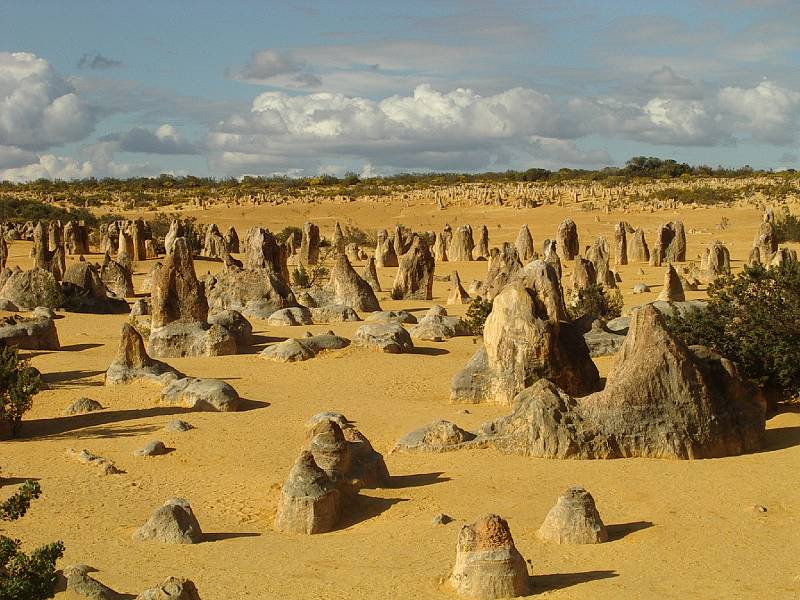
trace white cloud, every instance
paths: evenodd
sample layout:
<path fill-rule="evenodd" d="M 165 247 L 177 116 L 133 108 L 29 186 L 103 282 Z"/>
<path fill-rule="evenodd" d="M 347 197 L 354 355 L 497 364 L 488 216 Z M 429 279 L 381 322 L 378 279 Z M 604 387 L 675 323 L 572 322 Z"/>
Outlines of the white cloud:
<path fill-rule="evenodd" d="M 763 81 L 753 88 L 726 87 L 719 91 L 720 107 L 734 119 L 736 126 L 751 134 L 755 140 L 778 144 L 785 144 L 793 142 L 797 132 L 800 115 L 800 93 L 785 89 L 770 81 Z"/>
<path fill-rule="evenodd" d="M 276 85 L 282 87 L 318 87 L 322 83 L 320 79 L 311 73 L 305 63 L 296 60 L 288 54 L 269 49 L 260 51 L 254 51 L 248 63 L 239 67 L 228 68 L 225 73 L 226 77 L 251 83 Z"/>
<path fill-rule="evenodd" d="M 0 56 L 0 145 L 13 146 L 30 150 L 42 150 L 85 138 L 93 130 L 94 118 L 88 104 L 77 95 L 71 85 L 56 73 L 47 61 L 29 53 L 14 53 L 2 52 Z"/>

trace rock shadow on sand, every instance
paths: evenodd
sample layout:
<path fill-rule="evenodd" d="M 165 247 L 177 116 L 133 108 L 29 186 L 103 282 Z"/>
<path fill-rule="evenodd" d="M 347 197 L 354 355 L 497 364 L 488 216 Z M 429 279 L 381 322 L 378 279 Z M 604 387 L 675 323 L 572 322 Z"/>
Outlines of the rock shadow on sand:
<path fill-rule="evenodd" d="M 530 578 L 531 597 L 546 592 L 559 590 L 594 581 L 617 577 L 620 575 L 612 570 L 597 570 L 592 571 L 569 573 L 560 573 L 544 575 L 537 575 Z"/>
<path fill-rule="evenodd" d="M 769 452 L 787 449 L 800 445 L 800 426 L 785 427 L 766 429 L 764 433 L 764 444 L 760 452 Z"/>
<path fill-rule="evenodd" d="M 653 527 L 655 523 L 648 521 L 637 521 L 626 523 L 609 525 L 605 526 L 608 533 L 608 541 L 611 542 L 623 539 L 629 535 L 636 532 Z"/>
<path fill-rule="evenodd" d="M 425 473 L 406 475 L 391 475 L 388 487 L 396 489 L 405 488 L 419 487 L 451 481 L 451 478 L 442 476 L 445 472 L 433 472 L 429 473 Z"/>

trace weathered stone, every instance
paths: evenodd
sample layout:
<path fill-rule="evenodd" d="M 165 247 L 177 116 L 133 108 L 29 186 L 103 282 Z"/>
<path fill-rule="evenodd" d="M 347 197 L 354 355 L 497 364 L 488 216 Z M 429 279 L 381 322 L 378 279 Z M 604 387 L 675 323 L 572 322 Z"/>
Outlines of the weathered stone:
<path fill-rule="evenodd" d="M 123 473 L 113 462 L 103 457 L 98 456 L 84 449 L 80 451 L 71 448 L 66 450 L 66 455 L 76 461 L 89 466 L 95 467 L 100 475 L 105 475 L 118 474 Z"/>
<path fill-rule="evenodd" d="M 302 238 L 299 255 L 299 263 L 308 266 L 317 265 L 319 258 L 320 235 L 318 226 L 310 222 L 303 223 Z"/>
<path fill-rule="evenodd" d="M 665 273 L 664 284 L 658 298 L 659 301 L 671 302 L 682 302 L 686 299 L 682 283 L 674 267 L 670 264 L 667 268 Z"/>
<path fill-rule="evenodd" d="M 63 297 L 60 286 L 51 272 L 34 266 L 30 271 L 13 271 L 0 290 L 0 296 L 12 302 L 20 309 L 29 310 L 39 306 L 43 306 L 51 308 L 58 308 L 63 303 Z"/>
<path fill-rule="evenodd" d="M 643 283 L 637 283 L 633 288 L 633 293 L 636 294 L 648 293 L 650 292 L 650 288 L 647 284 Z"/>
<path fill-rule="evenodd" d="M 397 442 L 393 451 L 418 452 L 445 452 L 457 449 L 460 445 L 475 439 L 476 435 L 459 427 L 450 421 L 438 420 L 407 434 Z"/>
<path fill-rule="evenodd" d="M 279 309 L 297 306 L 297 302 L 291 289 L 284 280 L 269 269 L 229 269 L 205 279 L 205 288 L 209 305 L 215 312 L 233 308 L 247 317 L 265 319 Z"/>
<path fill-rule="evenodd" d="M 627 250 L 628 258 L 631 262 L 646 263 L 650 261 L 650 252 L 646 240 L 644 231 L 640 228 L 637 228 L 632 236 L 628 237 L 628 246 Z"/>
<path fill-rule="evenodd" d="M 608 534 L 605 526 L 597 510 L 594 499 L 590 493 L 581 486 L 573 486 L 566 490 L 558 499 L 556 504 L 549 512 L 537 533 L 538 537 L 543 540 L 560 544 L 594 544 L 608 541 Z"/>
<path fill-rule="evenodd" d="M 446 311 L 442 306 L 434 305 L 419 322 L 417 325 L 412 326 L 409 330 L 410 335 L 414 338 L 427 341 L 444 341 L 453 337 L 459 336 L 468 335 L 468 331 L 466 325 L 460 317 L 452 317 L 448 316 Z"/>
<path fill-rule="evenodd" d="M 615 225 L 614 236 L 615 265 L 619 266 L 628 264 L 627 245 L 627 230 L 625 222 L 620 222 Z"/>
<path fill-rule="evenodd" d="M 579 256 L 575 258 L 575 264 L 573 265 L 572 280 L 572 289 L 576 292 L 587 288 L 597 283 L 597 276 L 594 264 L 589 260 Z"/>
<path fill-rule="evenodd" d="M 533 259 L 535 254 L 533 238 L 527 225 L 523 225 L 518 234 L 515 244 L 516 252 L 523 265 Z"/>
<path fill-rule="evenodd" d="M 450 287 L 451 287 L 447 302 L 448 305 L 461 304 L 469 304 L 471 300 L 470 296 L 463 287 L 459 275 L 457 271 L 453 271 L 450 276 Z"/>
<path fill-rule="evenodd" d="M 372 313 L 366 317 L 366 321 L 374 322 L 385 321 L 389 321 L 398 323 L 415 324 L 418 322 L 415 316 L 408 312 L 403 310 L 397 311 L 381 311 Z"/>
<path fill-rule="evenodd" d="M 101 314 L 121 314 L 130 311 L 127 302 L 123 299 L 108 295 L 109 291 L 102 279 L 95 266 L 85 262 L 77 262 L 71 264 L 64 274 L 62 283 L 63 307 L 67 310 L 73 312 Z"/>
<path fill-rule="evenodd" d="M 392 299 L 401 299 L 432 300 L 433 277 L 435 268 L 435 261 L 429 250 L 425 241 L 420 237 L 415 235 L 408 251 L 400 257 L 398 270 L 392 289 Z"/>
<path fill-rule="evenodd" d="M 89 600 L 121 600 L 126 597 L 101 583 L 96 580 L 88 574 L 95 570 L 86 565 L 79 564 L 67 567 L 63 569 L 63 574 L 66 581 L 66 588 L 67 592 L 75 596 Z"/>
<path fill-rule="evenodd" d="M 596 281 L 607 288 L 616 288 L 616 280 L 609 266 L 610 258 L 610 253 L 608 243 L 603 237 L 598 237 L 587 250 L 586 257 L 593 263 L 596 275 Z"/>
<path fill-rule="evenodd" d="M 758 256 L 759 260 L 762 265 L 769 265 L 772 259 L 773 255 L 778 249 L 778 238 L 774 223 L 766 220 L 760 224 L 754 240 L 753 247 L 758 249 Z"/>
<path fill-rule="evenodd" d="M 369 257 L 366 263 L 361 277 L 368 283 L 374 292 L 380 292 L 382 291 L 377 272 L 375 258 L 373 257 Z"/>
<path fill-rule="evenodd" d="M 152 440 L 141 448 L 134 451 L 133 455 L 140 457 L 145 457 L 162 455 L 166 454 L 170 451 L 161 440 Z"/>
<path fill-rule="evenodd" d="M 496 514 L 489 514 L 481 517 L 473 523 L 462 527 L 459 536 L 456 552 L 456 560 L 448 583 L 457 594 L 464 597 L 485 600 L 523 596 L 528 594 L 530 590 L 529 577 L 525 560 L 515 547 L 507 522 Z"/>
<path fill-rule="evenodd" d="M 341 499 L 339 490 L 324 471 L 317 465 L 311 452 L 303 451 L 295 463 L 282 489 L 275 520 L 275 528 L 281 531 L 308 534 L 315 534 L 329 532 L 335 528 L 339 520 L 341 512 Z"/>
<path fill-rule="evenodd" d="M 152 541 L 169 544 L 192 544 L 201 542 L 203 538 L 203 533 L 188 501 L 180 498 L 173 498 L 154 511 L 147 523 L 135 531 L 132 538 L 137 541 Z"/>
<path fill-rule="evenodd" d="M 346 255 L 342 253 L 336 256 L 334 267 L 331 271 L 330 280 L 327 287 L 333 297 L 334 303 L 351 307 L 357 311 L 372 312 L 381 310 L 380 305 L 371 286 L 355 272 Z"/>
<path fill-rule="evenodd" d="M 17 315 L 0 318 L 0 345 L 8 347 L 15 347 L 28 350 L 60 350 L 60 343 L 55 323 L 52 317 L 35 314 L 28 318 Z"/>
<path fill-rule="evenodd" d="M 171 432 L 185 432 L 190 430 L 194 428 L 191 424 L 183 420 L 177 419 L 169 421 L 165 426 L 163 430 Z"/>
<path fill-rule="evenodd" d="M 104 408 L 98 401 L 85 397 L 81 397 L 76 400 L 67 407 L 63 412 L 64 416 L 70 416 L 84 414 L 101 410 Z"/>
<path fill-rule="evenodd" d="M 505 286 L 518 271 L 522 269 L 522 264 L 515 248 L 506 242 L 500 249 L 493 248 L 490 253 L 487 276 L 482 288 L 482 296 L 489 300 L 493 299 Z"/>
<path fill-rule="evenodd" d="M 569 261 L 573 260 L 580 254 L 579 237 L 578 239 L 577 227 L 574 221 L 570 219 L 565 219 L 558 227 L 556 239 L 556 248 L 559 255 L 562 260 Z"/>
<path fill-rule="evenodd" d="M 397 267 L 399 263 L 397 253 L 394 247 L 392 239 L 389 237 L 388 233 L 385 229 L 377 231 L 377 243 L 374 257 L 377 267 Z"/>
<path fill-rule="evenodd" d="M 480 235 L 477 244 L 473 253 L 475 260 L 487 260 L 490 254 L 489 247 L 489 235 L 487 225 L 482 225 Z"/>
<path fill-rule="evenodd" d="M 239 312 L 231 309 L 221 311 L 208 315 L 208 323 L 212 325 L 217 325 L 228 331 L 233 337 L 236 343 L 239 348 L 247 348 L 252 342 L 252 336 L 253 328 L 251 323 Z"/>
<path fill-rule="evenodd" d="M 462 371 L 457 374 L 451 384 L 451 402 L 487 402 L 510 404 L 517 393 L 541 378 L 547 378 L 580 395 L 589 393 L 598 387 L 599 377 L 582 336 L 566 319 L 566 311 L 557 276 L 551 265 L 539 260 L 530 263 L 495 297 L 492 311 L 486 320 L 484 330 L 484 345 Z"/>
<path fill-rule="evenodd" d="M 169 577 L 160 584 L 152 588 L 145 590 L 137 596 L 135 600 L 200 600 L 199 594 L 195 585 L 192 581 L 185 579 L 173 577 Z"/>
<path fill-rule="evenodd" d="M 447 254 L 450 261 L 473 261 L 472 252 L 475 246 L 471 226 L 467 225 L 463 225 L 456 228 L 447 250 Z"/>
<path fill-rule="evenodd" d="M 345 348 L 351 343 L 348 339 L 329 333 L 303 338 L 291 338 L 267 347 L 261 352 L 259 356 L 278 362 L 295 362 L 304 361 L 317 356 L 321 351 Z"/>
<path fill-rule="evenodd" d="M 369 322 L 359 327 L 354 336 L 355 342 L 359 345 L 378 349 L 386 353 L 390 353 L 394 354 L 406 352 L 413 350 L 413 343 L 409 334 L 401 325 L 391 322 Z"/>
<path fill-rule="evenodd" d="M 590 356 L 594 357 L 611 355 L 616 353 L 622 345 L 626 336 L 608 330 L 598 319 L 592 322 L 591 329 L 582 335 L 589 349 Z"/>
<path fill-rule="evenodd" d="M 285 284 L 289 283 L 288 261 L 287 254 L 269 230 L 253 226 L 246 232 L 245 241 L 243 267 L 248 270 L 260 272 L 265 270 L 271 273 Z"/>
<path fill-rule="evenodd" d="M 442 233 L 436 233 L 433 246 L 433 254 L 436 262 L 448 262 L 447 243 L 447 237 Z"/>

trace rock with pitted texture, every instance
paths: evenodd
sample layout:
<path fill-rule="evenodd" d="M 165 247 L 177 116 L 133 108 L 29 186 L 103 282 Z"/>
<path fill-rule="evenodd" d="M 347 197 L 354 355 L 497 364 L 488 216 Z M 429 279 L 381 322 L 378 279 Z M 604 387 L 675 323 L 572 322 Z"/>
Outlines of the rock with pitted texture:
<path fill-rule="evenodd" d="M 469 335 L 466 325 L 460 317 L 454 317 L 448 316 L 447 311 L 439 305 L 434 305 L 418 323 L 410 328 L 409 332 L 412 338 L 428 341 L 444 341 L 453 337 Z"/>
<path fill-rule="evenodd" d="M 362 277 L 370 286 L 374 292 L 380 292 L 382 291 L 377 272 L 375 258 L 369 256 L 362 272 Z"/>
<path fill-rule="evenodd" d="M 508 405 L 520 391 L 541 378 L 551 379 L 575 394 L 582 395 L 597 389 L 599 377 L 580 332 L 567 320 L 566 311 L 558 278 L 552 266 L 537 259 L 517 273 L 514 278 L 494 299 L 493 308 L 484 325 L 484 345 L 473 357 L 464 369 L 455 376 L 451 384 L 451 402 L 488 402 Z"/>
<path fill-rule="evenodd" d="M 432 291 L 435 261 L 429 250 L 427 243 L 419 235 L 415 235 L 408 251 L 400 257 L 398 269 L 392 289 L 392 298 L 397 300 L 401 299 L 432 300 Z"/>
<path fill-rule="evenodd" d="M 52 317 L 34 314 L 30 317 L 25 317 L 18 315 L 0 317 L 0 345 L 8 347 L 15 347 L 28 350 L 60 350 L 60 343 L 55 323 Z"/>
<path fill-rule="evenodd" d="M 344 252 L 335 257 L 335 263 L 330 275 L 330 279 L 327 288 L 333 298 L 333 303 L 348 306 L 357 311 L 366 312 L 372 312 L 381 310 L 380 305 L 371 286 L 355 272 Z"/>
<path fill-rule="evenodd" d="M 682 302 L 686 300 L 683 285 L 674 267 L 670 264 L 665 271 L 664 284 L 658 298 L 659 301 L 672 302 Z"/>
<path fill-rule="evenodd" d="M 57 308 L 63 304 L 63 295 L 59 283 L 50 271 L 35 267 L 28 271 L 14 271 L 9 275 L 0 292 L 0 297 L 10 301 L 18 308 L 24 310 L 30 310 L 40 306 L 51 308 Z"/>
<path fill-rule="evenodd" d="M 450 290 L 447 302 L 448 305 L 461 304 L 469 304 L 471 299 L 466 290 L 464 289 L 457 271 L 453 271 L 450 276 Z"/>
<path fill-rule="evenodd" d="M 280 531 L 309 534 L 325 533 L 333 530 L 338 523 L 341 513 L 341 493 L 336 485 L 316 463 L 311 452 L 303 451 L 293 466 L 286 481 L 283 486 L 275 520 L 275 528 Z"/>
<path fill-rule="evenodd" d="M 646 240 L 644 231 L 640 228 L 637 228 L 632 235 L 627 238 L 627 253 L 629 261 L 640 263 L 647 263 L 650 259 L 650 252 Z"/>
<path fill-rule="evenodd" d="M 527 225 L 523 225 L 518 234 L 515 244 L 516 252 L 523 265 L 533 259 L 535 254 L 533 238 Z"/>
<path fill-rule="evenodd" d="M 303 223 L 301 244 L 297 262 L 306 266 L 316 265 L 319 261 L 320 235 L 318 226 L 310 222 Z"/>
<path fill-rule="evenodd" d="M 388 232 L 384 229 L 377 232 L 377 242 L 374 256 L 377 267 L 398 267 L 398 256 L 393 244 L 393 240 L 389 236 Z"/>
<path fill-rule="evenodd" d="M 473 253 L 475 260 L 488 260 L 490 252 L 489 247 L 489 235 L 487 225 L 482 225 L 478 241 Z"/>
<path fill-rule="evenodd" d="M 556 239 L 556 245 L 557 251 L 561 259 L 567 261 L 574 260 L 580 253 L 579 237 L 577 231 L 577 226 L 573 220 L 569 219 L 565 219 L 558 227 Z"/>
<path fill-rule="evenodd" d="M 414 348 L 413 343 L 409 334 L 401 325 L 393 322 L 368 322 L 358 328 L 354 336 L 356 344 L 367 347 L 377 349 L 383 352 L 395 354 L 409 352 Z"/>
<path fill-rule="evenodd" d="M 180 498 L 173 498 L 154 511 L 149 520 L 141 527 L 134 532 L 132 538 L 137 541 L 153 541 L 168 544 L 193 544 L 201 542 L 203 538 L 203 533 L 188 501 Z"/>
<path fill-rule="evenodd" d="M 160 584 L 152 588 L 145 590 L 137 596 L 135 600 L 201 600 L 195 584 L 191 581 L 186 579 L 173 577 L 169 577 Z"/>
<path fill-rule="evenodd" d="M 597 510 L 594 499 L 588 491 L 580 486 L 571 486 L 558 499 L 556 504 L 549 512 L 537 533 L 538 537 L 543 540 L 560 544 L 594 544 L 608 541 L 608 534 L 605 526 Z"/>
<path fill-rule="evenodd" d="M 259 354 L 263 358 L 279 362 L 301 362 L 315 357 L 322 351 L 345 348 L 351 343 L 348 339 L 335 335 L 331 332 L 324 334 L 301 338 L 291 338 L 267 347 Z"/>
<path fill-rule="evenodd" d="M 460 225 L 455 231 L 447 249 L 447 255 L 450 261 L 473 261 L 472 253 L 475 245 L 474 242 L 472 229 L 470 225 Z"/>
<path fill-rule="evenodd" d="M 526 562 L 516 548 L 507 521 L 495 514 L 488 514 L 481 517 L 472 524 L 463 526 L 460 531 L 456 550 L 456 561 L 448 581 L 451 588 L 462 597 L 485 600 L 524 596 L 530 592 L 530 585 Z"/>

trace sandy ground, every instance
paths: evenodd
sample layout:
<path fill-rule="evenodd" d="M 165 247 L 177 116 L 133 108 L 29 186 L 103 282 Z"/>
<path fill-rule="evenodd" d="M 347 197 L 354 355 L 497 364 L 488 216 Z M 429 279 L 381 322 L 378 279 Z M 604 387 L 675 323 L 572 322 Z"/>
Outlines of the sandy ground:
<path fill-rule="evenodd" d="M 188 375 L 226 379 L 250 402 L 248 411 L 226 414 L 196 413 L 155 405 L 153 391 L 136 385 L 104 387 L 103 374 L 115 351 L 124 316 L 63 315 L 57 322 L 62 351 L 29 353 L 50 386 L 36 397 L 20 440 L 0 443 L 0 465 L 5 478 L 38 478 L 45 492 L 22 521 L 2 524 L 3 533 L 24 539 L 26 547 L 60 538 L 67 544 L 62 566 L 81 561 L 97 568 L 96 578 L 119 591 L 135 594 L 171 575 L 194 579 L 204 600 L 247 598 L 371 599 L 452 598 L 441 582 L 452 566 L 459 527 L 488 511 L 507 517 L 519 551 L 529 560 L 536 594 L 549 598 L 797 598 L 800 594 L 800 486 L 800 413 L 784 413 L 769 420 L 764 452 L 746 456 L 696 461 L 645 460 L 561 461 L 508 456 L 489 450 L 430 455 L 389 454 L 396 440 L 410 430 L 442 417 L 469 429 L 510 410 L 506 407 L 448 405 L 449 380 L 478 347 L 468 336 L 441 343 L 419 343 L 416 353 L 392 356 L 353 347 L 298 364 L 277 364 L 260 359 L 257 352 L 277 339 L 330 329 L 349 338 L 358 324 L 277 329 L 255 320 L 258 342 L 249 355 L 168 360 Z M 257 223 L 275 230 L 312 218 L 329 237 L 335 220 L 369 229 L 402 223 L 418 230 L 440 230 L 444 224 L 489 224 L 491 244 L 514 239 L 521 224 L 528 222 L 538 247 L 567 215 L 578 223 L 582 248 L 599 234 L 613 239 L 613 224 L 622 219 L 645 228 L 651 242 L 656 225 L 678 217 L 686 223 L 690 257 L 697 257 L 705 243 L 718 238 L 728 243 L 737 267 L 746 257 L 760 218 L 756 210 L 692 210 L 677 214 L 609 214 L 554 207 L 520 210 L 500 208 L 437 209 L 428 205 L 405 206 L 357 203 L 211 209 L 194 213 L 200 220 L 240 230 Z M 305 419 L 322 410 L 339 410 L 353 420 L 384 456 L 394 481 L 391 489 L 367 490 L 336 532 L 315 536 L 283 534 L 272 527 L 279 490 L 303 442 Z M 584 548 L 539 543 L 534 534 L 559 494 L 576 482 L 590 489 L 613 538 L 610 543 Z M 174 495 L 189 499 L 209 541 L 180 547 L 133 542 L 130 535 L 158 505 Z M 664 269 L 632 265 L 621 268 L 626 307 L 656 298 Z M 126 473 L 104 477 L 65 456 L 66 448 L 86 449 L 115 461 Z M 63 409 L 81 395 L 99 400 L 106 409 L 90 416 L 62 417 Z M 440 275 L 457 268 L 465 282 L 484 276 L 485 262 L 438 265 Z M 136 458 L 131 453 L 151 439 L 160 439 L 175 450 L 164 457 Z M 383 307 L 424 311 L 432 302 L 396 302 L 379 293 Z M 29 243 L 12 243 L 10 264 L 29 265 Z M 197 426 L 187 433 L 166 433 L 160 428 L 177 416 Z M 654 287 L 651 295 L 633 296 L 628 291 L 640 280 Z M 449 284 L 436 282 L 433 302 L 445 302 Z M 456 519 L 446 526 L 433 526 L 430 519 L 441 511 Z M 197 273 L 219 269 L 219 263 L 197 260 Z M 379 273 L 385 290 L 390 289 L 394 268 Z M 728 232 L 714 230 L 724 214 L 733 224 Z M 599 359 L 600 372 L 606 374 L 612 359 Z M 137 288 L 149 264 L 137 266 Z"/>

